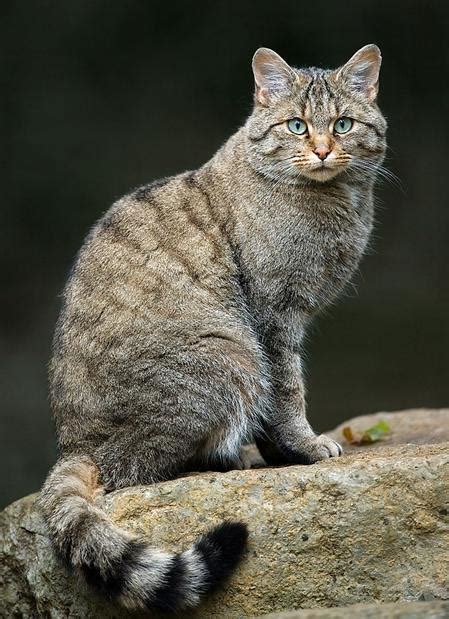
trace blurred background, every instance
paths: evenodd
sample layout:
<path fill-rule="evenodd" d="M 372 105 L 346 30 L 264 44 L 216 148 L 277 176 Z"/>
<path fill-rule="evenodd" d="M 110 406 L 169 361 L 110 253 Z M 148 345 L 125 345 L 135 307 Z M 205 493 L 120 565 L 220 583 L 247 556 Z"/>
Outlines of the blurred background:
<path fill-rule="evenodd" d="M 220 1 L 43 1 L 37 2 L 2 2 L 0 10 L 2 131 L 1 246 L 3 283 L 1 305 L 0 506 L 38 489 L 56 456 L 52 422 L 47 399 L 46 365 L 66 274 L 87 230 L 115 199 L 137 185 L 202 165 L 243 122 L 251 110 L 253 85 L 249 62 L 257 46 L 271 46 L 293 65 L 335 67 L 347 60 L 358 48 L 373 41 L 381 47 L 384 59 L 379 102 L 390 123 L 388 166 L 401 182 L 379 185 L 376 232 L 371 251 L 363 263 L 354 288 L 318 321 L 309 338 L 307 363 L 309 415 L 316 430 L 324 430 L 353 415 L 412 407 L 441 407 L 449 405 L 449 175 L 447 171 L 449 54 L 449 4 L 443 1 L 409 1 L 357 0 L 342 2 L 304 2 L 296 0 Z"/>

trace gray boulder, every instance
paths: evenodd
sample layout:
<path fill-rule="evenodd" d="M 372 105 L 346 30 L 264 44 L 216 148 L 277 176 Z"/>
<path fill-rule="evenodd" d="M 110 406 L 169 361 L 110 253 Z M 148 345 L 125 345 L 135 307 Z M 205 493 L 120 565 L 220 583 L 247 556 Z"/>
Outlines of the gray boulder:
<path fill-rule="evenodd" d="M 449 410 L 421 410 L 379 414 L 348 421 L 352 428 L 366 429 L 379 418 L 387 419 L 392 429 L 391 435 L 383 441 L 369 446 L 348 447 L 346 456 L 313 465 L 198 474 L 151 486 L 130 488 L 107 495 L 100 500 L 114 522 L 162 547 L 182 550 L 204 529 L 227 518 L 247 521 L 250 531 L 250 545 L 245 559 L 230 581 L 198 610 L 182 614 L 187 617 L 215 618 L 254 617 L 295 608 L 332 607 L 365 603 L 383 603 L 449 599 Z M 54 556 L 42 521 L 35 509 L 36 494 L 12 503 L 0 516 L 0 607 L 4 617 L 79 617 L 118 618 L 130 615 L 98 598 L 60 565 Z M 344 615 L 299 615 L 298 617 L 339 617 Z M 343 442 L 338 428 L 333 435 Z"/>

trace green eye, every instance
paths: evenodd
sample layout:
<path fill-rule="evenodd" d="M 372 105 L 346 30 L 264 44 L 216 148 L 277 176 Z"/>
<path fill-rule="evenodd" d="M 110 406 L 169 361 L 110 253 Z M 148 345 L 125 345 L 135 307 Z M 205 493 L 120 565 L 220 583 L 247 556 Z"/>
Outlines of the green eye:
<path fill-rule="evenodd" d="M 339 134 L 343 134 L 346 133 L 352 128 L 353 124 L 353 120 L 347 117 L 342 117 L 338 119 L 337 120 L 334 125 L 334 131 Z"/>
<path fill-rule="evenodd" d="M 301 119 L 299 118 L 294 118 L 290 120 L 289 120 L 287 124 L 290 131 L 298 135 L 302 135 L 306 133 L 307 131 L 307 126 L 305 122 Z"/>

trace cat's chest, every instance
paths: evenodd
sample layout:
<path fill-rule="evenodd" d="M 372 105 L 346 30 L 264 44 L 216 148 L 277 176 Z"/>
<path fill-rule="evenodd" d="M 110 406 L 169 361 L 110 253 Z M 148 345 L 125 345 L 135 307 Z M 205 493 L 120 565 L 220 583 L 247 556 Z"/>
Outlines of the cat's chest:
<path fill-rule="evenodd" d="M 258 307 L 265 306 L 279 310 L 295 308 L 309 315 L 331 300 L 344 286 L 356 268 L 366 246 L 371 228 L 371 218 L 365 210 L 348 203 L 334 203 L 330 202 L 313 208 L 293 210 L 280 204 L 269 220 L 263 217 L 254 223 L 254 233 L 244 252 L 245 267 L 248 272 L 252 300 Z"/>

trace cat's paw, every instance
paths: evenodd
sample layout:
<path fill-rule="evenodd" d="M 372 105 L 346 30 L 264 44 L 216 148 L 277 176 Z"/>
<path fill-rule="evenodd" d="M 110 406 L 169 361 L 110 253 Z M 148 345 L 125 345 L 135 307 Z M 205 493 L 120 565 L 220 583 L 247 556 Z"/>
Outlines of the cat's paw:
<path fill-rule="evenodd" d="M 303 462 L 307 464 L 312 464 L 319 461 L 334 457 L 342 456 L 343 450 L 339 443 L 338 443 L 329 437 L 323 434 L 317 436 L 307 440 L 307 442 L 302 445 L 300 451 L 303 458 Z"/>
<path fill-rule="evenodd" d="M 266 466 L 264 459 L 261 455 L 259 450 L 255 444 L 251 443 L 252 444 L 243 445 L 240 450 L 240 460 L 242 464 L 242 469 L 258 468 Z"/>
<path fill-rule="evenodd" d="M 331 438 L 326 435 L 322 434 L 316 437 L 316 442 L 320 449 L 324 449 L 327 453 L 324 457 L 319 459 L 324 459 L 327 457 L 337 457 L 342 456 L 343 450 L 340 444 Z"/>

